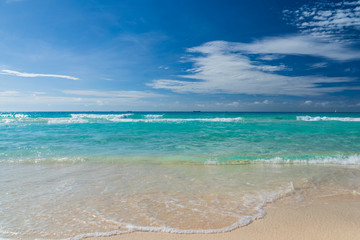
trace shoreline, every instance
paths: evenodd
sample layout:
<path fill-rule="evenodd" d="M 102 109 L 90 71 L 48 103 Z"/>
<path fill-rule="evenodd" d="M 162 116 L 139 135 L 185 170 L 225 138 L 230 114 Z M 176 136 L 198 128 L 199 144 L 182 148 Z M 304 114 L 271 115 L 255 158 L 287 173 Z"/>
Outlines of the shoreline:
<path fill-rule="evenodd" d="M 237 239 L 292 240 L 322 240 L 345 240 L 360 239 L 360 195 L 349 195 L 330 196 L 317 198 L 303 204 L 296 205 L 296 202 L 290 201 L 286 197 L 264 207 L 267 213 L 265 217 L 254 221 L 247 226 L 241 227 L 229 232 L 209 234 L 181 234 L 157 232 L 136 232 L 107 237 L 97 237 L 85 238 L 92 240 L 154 240 L 158 239 L 181 240 L 209 240 L 226 239 L 233 240 Z"/>

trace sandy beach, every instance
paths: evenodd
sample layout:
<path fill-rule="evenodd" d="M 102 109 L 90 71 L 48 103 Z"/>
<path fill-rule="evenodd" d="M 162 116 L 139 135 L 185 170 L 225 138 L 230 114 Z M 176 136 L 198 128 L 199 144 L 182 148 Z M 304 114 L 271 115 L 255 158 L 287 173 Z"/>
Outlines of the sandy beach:
<path fill-rule="evenodd" d="M 186 240 L 207 240 L 224 239 L 233 240 L 237 239 L 288 240 L 332 240 L 351 240 L 360 239 L 360 196 L 356 195 L 343 195 L 345 196 L 328 197 L 324 197 L 302 205 L 295 206 L 285 199 L 282 199 L 266 207 L 267 215 L 262 219 L 257 220 L 249 225 L 230 232 L 215 234 L 179 234 L 148 232 L 138 232 L 109 237 L 95 238 L 90 238 L 94 240 L 119 240 L 153 240 L 157 239 Z"/>

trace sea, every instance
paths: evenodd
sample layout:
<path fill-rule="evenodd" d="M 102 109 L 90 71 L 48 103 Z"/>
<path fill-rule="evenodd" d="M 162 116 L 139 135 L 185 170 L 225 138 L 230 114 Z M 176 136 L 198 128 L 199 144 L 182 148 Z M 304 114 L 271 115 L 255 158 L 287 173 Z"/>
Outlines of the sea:
<path fill-rule="evenodd" d="M 263 218 L 266 214 L 264 207 L 284 197 L 294 205 L 300 205 L 325 196 L 360 195 L 360 113 L 249 113 L 227 112 L 1 112 L 0 117 L 0 239 L 71 239 L 75 240 L 95 236 L 108 236 L 140 231 L 180 233 L 215 233 L 228 231 L 251 224 L 254 220 Z"/>

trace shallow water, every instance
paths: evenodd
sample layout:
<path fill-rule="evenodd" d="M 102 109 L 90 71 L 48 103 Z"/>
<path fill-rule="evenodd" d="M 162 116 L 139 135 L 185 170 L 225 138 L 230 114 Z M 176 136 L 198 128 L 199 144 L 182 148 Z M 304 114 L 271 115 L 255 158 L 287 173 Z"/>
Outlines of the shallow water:
<path fill-rule="evenodd" d="M 226 231 L 248 224 L 255 219 L 265 216 L 264 205 L 284 196 L 290 197 L 296 204 L 326 195 L 360 194 L 360 114 L 353 114 L 195 113 L 1 113 L 0 118 L 0 193 L 0 239 L 79 239 L 89 236 L 108 235 L 134 231 L 199 232 L 209 233 Z"/>

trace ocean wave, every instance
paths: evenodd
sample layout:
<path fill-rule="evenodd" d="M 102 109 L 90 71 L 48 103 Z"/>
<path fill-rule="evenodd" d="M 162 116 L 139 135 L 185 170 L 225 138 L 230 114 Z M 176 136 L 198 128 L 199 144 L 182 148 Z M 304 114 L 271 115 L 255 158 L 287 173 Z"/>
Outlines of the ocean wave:
<path fill-rule="evenodd" d="M 44 118 L 42 119 L 46 120 L 48 124 L 67 124 L 86 123 L 95 122 L 103 120 L 113 122 L 117 122 L 121 119 L 126 118 L 134 114 L 71 114 L 71 117 L 49 118 Z M 38 121 L 41 121 L 41 118 L 39 118 Z"/>
<path fill-rule="evenodd" d="M 220 161 L 215 158 L 212 158 L 205 161 L 204 164 L 209 165 L 228 165 L 251 164 L 261 163 L 270 164 L 325 164 L 348 165 L 360 165 L 360 155 L 354 154 L 355 155 L 343 156 L 345 155 L 331 156 L 322 156 L 310 158 L 293 158 L 275 157 L 267 159 L 260 157 L 256 159 L 248 160 L 244 159 L 224 161 Z"/>
<path fill-rule="evenodd" d="M 298 116 L 295 118 L 299 121 L 335 121 L 352 122 L 360 122 L 360 118 L 342 117 L 325 117 L 327 116 L 322 117 L 318 116 L 314 117 L 308 116 Z"/>
<path fill-rule="evenodd" d="M 283 157 L 263 158 L 259 156 L 251 159 L 231 157 L 231 160 L 225 160 L 222 156 L 209 158 L 205 157 L 187 156 L 144 156 L 81 156 L 65 157 L 23 158 L 14 159 L 6 158 L 0 159 L 0 162 L 13 163 L 75 163 L 93 162 L 100 163 L 128 163 L 139 164 L 143 163 L 159 165 L 165 164 L 170 165 L 184 164 L 189 165 L 236 165 L 259 164 L 297 164 L 302 165 L 306 164 L 329 165 L 353 165 L 360 166 L 360 154 L 352 154 L 354 155 L 322 156 L 307 158 Z"/>
<path fill-rule="evenodd" d="M 348 165 L 360 165 L 360 155 L 351 155 L 349 156 L 333 156 L 321 157 L 317 157 L 310 159 L 305 160 L 303 159 L 297 159 L 293 160 L 285 159 L 279 157 L 272 159 L 270 159 L 271 162 L 276 163 L 296 163 L 317 164 L 327 164 Z M 262 160 L 265 161 L 265 162 L 270 160 Z"/>
<path fill-rule="evenodd" d="M 46 120 L 48 124 L 66 124 L 83 123 L 87 123 L 89 122 L 85 119 L 79 118 L 46 118 L 48 119 L 44 119 Z"/>
<path fill-rule="evenodd" d="M 16 121 L 13 119 L 1 119 L 1 122 L 7 124 L 14 122 Z"/>
<path fill-rule="evenodd" d="M 156 119 L 164 117 L 163 116 L 163 114 L 159 115 L 152 114 L 149 114 L 145 115 L 145 118 L 150 119 Z"/>
<path fill-rule="evenodd" d="M 86 123 L 97 122 L 103 120 L 111 122 L 122 123 L 169 123 L 195 122 L 237 122 L 242 121 L 242 117 L 232 118 L 161 118 L 159 114 L 157 117 L 148 117 L 144 119 L 129 118 L 127 117 L 131 115 L 124 114 L 118 115 L 109 115 L 86 114 L 82 115 L 74 115 L 70 118 L 47 118 L 48 124 L 65 124 L 82 123 Z"/>
<path fill-rule="evenodd" d="M 0 114 L 0 122 L 6 124 L 17 122 L 30 119 L 29 118 L 29 115 L 25 114 L 17 113 L 4 113 Z"/>
<path fill-rule="evenodd" d="M 117 119 L 116 122 L 142 122 L 146 123 L 157 122 L 174 122 L 178 123 L 185 122 L 237 122 L 242 121 L 242 118 L 240 117 L 236 117 L 238 118 L 164 118 L 144 119 Z"/>
<path fill-rule="evenodd" d="M 104 119 L 112 121 L 115 120 L 120 119 L 127 118 L 133 115 L 132 113 L 128 113 L 126 114 L 71 114 L 71 117 L 75 119 Z"/>
<path fill-rule="evenodd" d="M 2 113 L 4 114 L 0 114 L 0 118 L 11 118 L 20 119 L 27 118 L 30 116 L 26 114 L 16 113 Z"/>
<path fill-rule="evenodd" d="M 77 157 L 54 157 L 42 158 L 38 157 L 32 158 L 7 158 L 0 159 L 0 163 L 11 163 L 30 164 L 53 164 L 62 163 L 66 164 L 69 163 L 73 164 L 78 163 L 82 163 L 88 161 L 92 161 L 92 159 L 90 158 L 75 156 Z"/>

